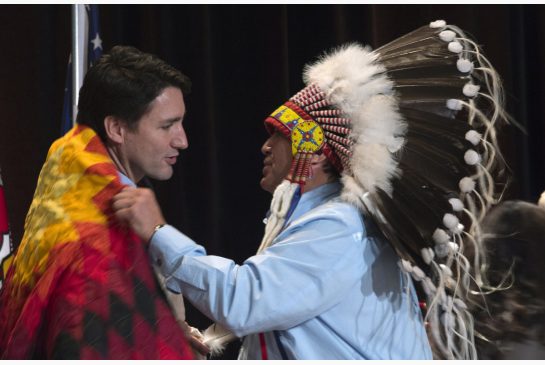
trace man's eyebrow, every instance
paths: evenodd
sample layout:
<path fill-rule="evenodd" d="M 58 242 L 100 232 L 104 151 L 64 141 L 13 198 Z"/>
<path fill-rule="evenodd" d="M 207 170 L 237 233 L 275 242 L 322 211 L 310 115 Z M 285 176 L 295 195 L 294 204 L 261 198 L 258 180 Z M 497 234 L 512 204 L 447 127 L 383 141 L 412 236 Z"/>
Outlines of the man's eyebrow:
<path fill-rule="evenodd" d="M 164 123 L 174 123 L 180 121 L 184 121 L 182 120 L 186 117 L 185 116 L 183 117 L 179 117 L 169 118 L 162 121 Z"/>

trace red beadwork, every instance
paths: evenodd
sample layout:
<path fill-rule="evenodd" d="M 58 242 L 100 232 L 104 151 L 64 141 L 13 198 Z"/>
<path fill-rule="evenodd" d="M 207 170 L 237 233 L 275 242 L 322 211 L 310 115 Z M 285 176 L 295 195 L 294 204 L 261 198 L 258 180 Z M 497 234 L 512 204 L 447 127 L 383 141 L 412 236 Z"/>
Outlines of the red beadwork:
<path fill-rule="evenodd" d="M 332 133 L 326 131 L 324 134 L 329 140 L 332 140 L 337 142 L 344 146 L 349 147 L 352 145 L 353 145 L 353 141 L 350 140 L 346 138 L 341 137 Z"/>
<path fill-rule="evenodd" d="M 304 108 L 307 110 L 315 110 L 329 105 L 329 104 L 326 100 L 322 100 L 320 101 L 315 103 L 307 106 Z"/>
<path fill-rule="evenodd" d="M 346 118 L 331 118 L 327 117 L 327 118 L 322 117 L 318 117 L 314 119 L 321 124 L 340 125 L 344 126 L 348 126 L 352 125 L 350 119 Z"/>
<path fill-rule="evenodd" d="M 333 125 L 322 124 L 322 128 L 325 130 L 331 131 L 338 134 L 349 135 L 351 131 L 349 128 L 341 127 Z"/>
<path fill-rule="evenodd" d="M 342 112 L 340 110 L 334 109 L 330 109 L 326 110 L 319 110 L 311 111 L 308 113 L 314 117 L 323 117 L 321 116 L 330 117 L 338 116 L 342 115 Z"/>
<path fill-rule="evenodd" d="M 328 142 L 336 151 L 340 158 L 341 155 L 345 155 L 349 157 L 352 155 L 351 151 L 350 151 L 346 148 L 340 144 L 333 140 L 328 141 Z"/>

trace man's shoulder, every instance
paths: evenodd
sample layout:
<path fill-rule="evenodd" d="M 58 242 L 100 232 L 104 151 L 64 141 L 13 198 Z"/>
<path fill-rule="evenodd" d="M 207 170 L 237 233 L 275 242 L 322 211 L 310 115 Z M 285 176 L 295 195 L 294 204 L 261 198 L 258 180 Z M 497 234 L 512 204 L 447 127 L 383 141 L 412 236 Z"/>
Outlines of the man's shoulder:
<path fill-rule="evenodd" d="M 359 227 L 363 227 L 362 215 L 359 209 L 353 205 L 340 199 L 338 196 L 315 207 L 304 214 L 298 219 L 297 218 L 298 223 L 308 223 L 312 221 L 323 221 L 336 222 L 341 225 L 346 226 L 350 226 L 355 228 Z"/>
<path fill-rule="evenodd" d="M 330 212 L 335 212 L 351 216 L 356 216 L 361 217 L 361 212 L 358 207 L 350 203 L 345 201 L 341 197 L 337 197 L 333 198 L 316 207 L 315 210 L 319 211 Z"/>

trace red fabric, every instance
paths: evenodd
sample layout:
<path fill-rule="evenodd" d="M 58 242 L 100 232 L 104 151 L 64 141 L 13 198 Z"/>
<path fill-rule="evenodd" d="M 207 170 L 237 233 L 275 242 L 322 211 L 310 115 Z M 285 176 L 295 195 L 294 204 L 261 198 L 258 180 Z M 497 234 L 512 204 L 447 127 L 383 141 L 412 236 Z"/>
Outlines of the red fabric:
<path fill-rule="evenodd" d="M 268 356 L 266 344 L 265 338 L 263 333 L 259 333 L 259 338 L 261 350 L 262 358 L 262 360 L 268 360 Z"/>
<path fill-rule="evenodd" d="M 6 206 L 5 201 L 4 190 L 2 185 L 0 185 L 0 239 L 2 233 L 7 233 L 8 231 L 8 222 Z"/>
<path fill-rule="evenodd" d="M 19 249 L 9 270 L 0 297 L 0 357 L 6 359 L 191 359 L 192 355 L 183 332 L 177 323 L 155 278 L 145 247 L 135 235 L 117 222 L 111 211 L 111 198 L 123 187 L 112 162 L 102 162 L 89 166 L 89 162 L 106 158 L 106 151 L 96 138 L 85 139 L 90 133 L 79 127 L 70 132 L 53 146 L 48 158 L 59 158 L 61 166 L 66 161 L 73 163 L 60 172 L 81 169 L 83 173 L 72 188 L 56 200 L 69 214 L 70 226 L 79 238 L 75 241 L 63 241 L 67 235 L 49 233 L 36 243 L 25 234 L 22 244 L 31 250 Z M 28 254 L 36 245 L 47 251 L 45 268 L 35 268 L 31 281 L 21 280 L 21 273 L 27 273 Z M 36 209 L 24 228 L 40 225 L 40 211 Z M 101 188 L 98 192 L 80 182 L 98 182 Z M 46 194 L 48 190 L 39 180 L 36 194 Z M 89 220 L 81 219 L 81 210 L 89 210 Z M 54 154 L 61 145 L 69 156 Z M 92 217 L 102 216 L 106 218 L 105 223 Z M 99 155 L 84 155 L 90 151 Z M 52 246 L 44 244 L 52 241 Z"/>

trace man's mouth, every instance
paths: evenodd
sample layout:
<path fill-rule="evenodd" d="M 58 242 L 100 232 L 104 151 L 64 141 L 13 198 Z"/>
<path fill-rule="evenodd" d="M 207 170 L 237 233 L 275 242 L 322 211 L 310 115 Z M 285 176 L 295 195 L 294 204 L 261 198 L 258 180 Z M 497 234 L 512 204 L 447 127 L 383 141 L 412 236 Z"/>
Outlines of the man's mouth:
<path fill-rule="evenodd" d="M 269 171 L 271 167 L 271 163 L 270 162 L 266 162 L 264 161 L 263 165 L 262 174 L 265 175 L 266 175 L 268 171 Z"/>
<path fill-rule="evenodd" d="M 174 165 L 175 164 L 177 160 L 177 156 L 169 156 L 171 157 L 166 157 L 167 164 L 168 162 L 170 165 Z"/>

